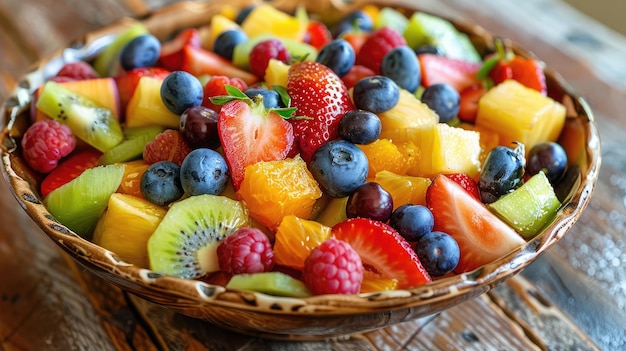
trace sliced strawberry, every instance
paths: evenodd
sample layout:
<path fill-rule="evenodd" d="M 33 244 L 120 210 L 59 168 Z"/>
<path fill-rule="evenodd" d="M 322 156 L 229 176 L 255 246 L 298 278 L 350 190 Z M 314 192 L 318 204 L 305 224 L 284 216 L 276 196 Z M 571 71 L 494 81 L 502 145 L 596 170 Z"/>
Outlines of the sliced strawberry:
<path fill-rule="evenodd" d="M 348 94 L 348 90 L 342 80 L 329 68 L 323 64 L 311 61 L 307 61 L 293 64 L 288 71 L 287 87 L 288 93 L 291 98 L 291 106 L 297 108 L 296 115 L 310 118 L 291 120 L 293 124 L 295 137 L 303 159 L 308 163 L 314 152 L 322 145 L 327 142 L 338 138 L 338 127 L 341 117 L 348 111 L 355 108 Z"/>
<path fill-rule="evenodd" d="M 442 175 L 434 176 L 432 183 L 427 190 L 426 199 L 427 204 L 434 216 L 434 230 L 447 233 L 454 237 L 460 247 L 460 260 L 454 272 L 458 273 L 467 272 L 498 259 L 524 244 L 525 242 L 518 233 L 502 221 L 483 204 L 472 196 L 459 185 L 447 177 Z"/>
<path fill-rule="evenodd" d="M 480 200 L 479 190 L 477 184 L 469 175 L 462 173 L 457 173 L 453 174 L 446 174 L 447 177 L 454 181 L 466 190 L 470 194 L 478 200 Z"/>
<path fill-rule="evenodd" d="M 331 231 L 332 235 L 337 239 L 348 242 L 361 258 L 364 266 L 364 276 L 381 279 L 397 279 L 399 289 L 405 289 L 425 284 L 431 281 L 431 277 L 423 267 L 417 255 L 408 242 L 399 235 L 393 228 L 381 222 L 363 218 L 352 218 L 336 224 Z"/>
<path fill-rule="evenodd" d="M 332 40 L 332 36 L 327 26 L 323 23 L 319 21 L 314 20 L 310 20 L 307 26 L 305 41 L 307 43 L 319 50 L 322 48 Z"/>
<path fill-rule="evenodd" d="M 421 68 L 422 80 L 422 84 L 426 87 L 439 83 L 447 83 L 454 87 L 459 93 L 468 87 L 480 82 L 476 75 L 482 64 L 458 59 L 449 58 L 444 56 L 432 54 L 420 54 L 418 56 Z"/>
<path fill-rule="evenodd" d="M 182 60 L 181 70 L 186 71 L 195 76 L 210 75 L 221 75 L 229 77 L 236 77 L 241 79 L 249 85 L 256 83 L 259 79 L 256 75 L 241 69 L 232 64 L 231 62 L 212 52 L 201 48 L 196 48 L 188 45 L 183 48 L 183 62 Z"/>
<path fill-rule="evenodd" d="M 547 95 L 547 86 L 545 74 L 540 64 L 537 60 L 524 58 L 516 55 L 513 60 L 509 64 L 513 72 L 513 79 L 528 87 L 536 90 L 542 93 L 544 96 Z"/>
<path fill-rule="evenodd" d="M 219 113 L 222 106 L 214 104 L 211 102 L 210 98 L 218 96 L 222 96 L 227 95 L 225 85 L 231 85 L 237 88 L 242 91 L 246 90 L 248 86 L 242 79 L 238 78 L 231 78 L 224 76 L 217 75 L 211 77 L 204 87 L 204 94 L 203 98 L 202 105 L 208 108 L 210 108 Z"/>
<path fill-rule="evenodd" d="M 246 166 L 263 161 L 281 160 L 285 158 L 292 146 L 294 139 L 292 125 L 275 112 L 268 111 L 264 109 L 262 102 L 256 103 L 238 100 L 229 102 L 222 106 L 218 119 L 218 131 L 225 158 L 229 167 L 233 184 L 237 191 L 243 180 Z"/>
<path fill-rule="evenodd" d="M 173 39 L 163 43 L 158 63 L 161 66 L 171 71 L 181 70 L 184 54 L 184 46 L 190 46 L 196 48 L 201 48 L 202 42 L 198 29 L 194 28 L 189 28 L 182 31 L 175 37 Z"/>
<path fill-rule="evenodd" d="M 41 183 L 40 188 L 42 197 L 45 197 L 47 194 L 77 177 L 86 169 L 94 167 L 98 165 L 98 160 L 102 153 L 95 149 L 89 148 L 71 155 L 63 161 L 52 171 L 45 177 Z"/>
<path fill-rule="evenodd" d="M 470 123 L 474 123 L 477 114 L 479 99 L 487 92 L 483 84 L 473 84 L 460 92 L 460 105 L 458 114 L 459 120 Z"/>
<path fill-rule="evenodd" d="M 121 75 L 114 77 L 118 90 L 120 102 L 120 111 L 126 111 L 126 108 L 138 84 L 141 77 L 148 76 L 163 79 L 172 72 L 163 68 L 155 67 L 151 67 L 149 68 L 137 68 L 124 73 Z"/>
<path fill-rule="evenodd" d="M 388 52 L 397 47 L 402 46 L 407 44 L 403 36 L 396 30 L 385 26 L 372 33 L 360 48 L 356 57 L 356 64 L 365 66 L 373 70 L 376 74 L 380 74 L 380 67 L 384 57 Z"/>
<path fill-rule="evenodd" d="M 360 65 L 353 65 L 349 72 L 341 78 L 344 83 L 348 89 L 353 88 L 360 79 L 371 76 L 375 75 L 374 71 L 364 66 Z"/>

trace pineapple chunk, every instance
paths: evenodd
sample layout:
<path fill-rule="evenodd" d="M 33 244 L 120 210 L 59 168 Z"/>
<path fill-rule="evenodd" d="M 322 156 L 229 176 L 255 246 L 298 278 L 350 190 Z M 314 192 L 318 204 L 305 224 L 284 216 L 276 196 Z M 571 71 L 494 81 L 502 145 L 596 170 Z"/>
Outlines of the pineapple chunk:
<path fill-rule="evenodd" d="M 210 25 L 205 27 L 204 29 L 200 31 L 201 36 L 203 45 L 206 49 L 212 51 L 214 43 L 218 36 L 225 31 L 235 29 L 240 29 L 240 26 L 233 20 L 222 14 L 218 14 L 212 17 Z"/>
<path fill-rule="evenodd" d="M 126 123 L 127 127 L 151 125 L 159 125 L 172 128 L 178 128 L 180 123 L 180 116 L 170 111 L 164 104 L 161 98 L 160 91 L 163 79 L 145 76 L 140 78 L 138 85 L 127 107 L 126 114 Z"/>
<path fill-rule="evenodd" d="M 509 146 L 515 142 L 520 142 L 525 145 L 527 152 L 535 145 L 540 142 L 557 140 L 565 123 L 566 115 L 566 110 L 563 105 L 548 97 L 543 96 L 540 92 L 526 87 L 514 80 L 508 80 L 491 89 L 480 99 L 475 123 L 477 127 L 490 129 L 499 135 L 500 145 Z"/>
<path fill-rule="evenodd" d="M 153 204 L 141 198 L 127 194 L 113 193 L 109 199 L 107 210 L 97 223 L 94 233 L 93 242 L 115 253 L 120 259 L 143 268 L 149 268 L 147 248 L 147 242 L 166 213 L 166 209 Z"/>
<path fill-rule="evenodd" d="M 254 8 L 246 18 L 242 24 L 242 28 L 250 39 L 263 34 L 271 34 L 281 38 L 292 39 L 298 41 L 303 41 L 307 28 L 308 22 L 295 17 L 283 12 L 268 4 L 263 4 Z"/>
<path fill-rule="evenodd" d="M 439 118 L 437 114 L 407 90 L 400 89 L 400 98 L 397 104 L 391 109 L 378 115 L 381 121 L 381 133 L 380 138 L 384 138 L 391 139 L 394 143 L 407 141 L 405 131 L 408 128 L 417 128 L 423 126 L 435 125 L 439 122 Z"/>
<path fill-rule="evenodd" d="M 438 123 L 438 124 L 416 128 L 407 129 L 406 134 L 415 144 L 419 148 L 420 152 L 415 166 L 406 173 L 411 176 L 430 177 L 440 173 L 448 174 L 455 173 L 465 173 L 475 179 L 478 177 L 481 165 L 480 158 L 481 153 L 480 136 L 479 132 L 453 127 L 444 123 Z"/>
<path fill-rule="evenodd" d="M 271 58 L 269 62 L 265 74 L 264 79 L 268 87 L 273 87 L 275 84 L 286 88 L 287 84 L 288 71 L 291 66 L 279 60 Z"/>

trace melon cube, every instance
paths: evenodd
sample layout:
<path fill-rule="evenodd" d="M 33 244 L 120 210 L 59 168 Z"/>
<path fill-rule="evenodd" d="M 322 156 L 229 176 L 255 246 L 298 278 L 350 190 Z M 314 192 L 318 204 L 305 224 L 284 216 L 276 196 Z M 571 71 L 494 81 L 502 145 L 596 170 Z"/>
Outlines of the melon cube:
<path fill-rule="evenodd" d="M 492 88 L 480 99 L 475 124 L 479 127 L 492 130 L 499 135 L 499 141 L 501 145 L 508 146 L 515 142 L 520 142 L 525 145 L 527 152 L 535 145 L 540 142 L 557 140 L 565 123 L 566 115 L 566 110 L 563 105 L 533 89 L 528 88 L 514 80 L 507 80 Z"/>

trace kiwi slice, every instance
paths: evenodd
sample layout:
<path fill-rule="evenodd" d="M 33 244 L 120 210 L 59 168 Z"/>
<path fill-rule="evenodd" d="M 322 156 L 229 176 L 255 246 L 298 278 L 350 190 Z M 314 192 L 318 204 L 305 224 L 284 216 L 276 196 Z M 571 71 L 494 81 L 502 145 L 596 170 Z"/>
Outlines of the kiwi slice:
<path fill-rule="evenodd" d="M 135 23 L 118 35 L 113 40 L 96 58 L 94 62 L 94 69 L 102 76 L 114 76 L 118 74 L 117 70 L 119 66 L 119 54 L 126 44 L 136 37 L 148 33 L 147 27 L 140 23 Z"/>
<path fill-rule="evenodd" d="M 161 126 L 138 126 L 136 127 L 128 127 L 124 129 L 124 141 L 104 152 L 99 159 L 99 163 L 103 165 L 129 161 L 136 159 L 142 156 L 146 144 L 154 139 L 157 135 L 165 130 L 165 128 Z"/>
<path fill-rule="evenodd" d="M 109 198 L 118 188 L 123 178 L 124 170 L 124 165 L 107 165 L 88 169 L 71 181 L 52 191 L 44 199 L 43 204 L 58 221 L 85 239 L 91 239 L 94 227 L 106 208 Z"/>
<path fill-rule="evenodd" d="M 539 172 L 518 188 L 512 192 L 502 196 L 494 202 L 486 206 L 490 209 L 523 236 L 527 239 L 532 238 L 556 216 L 556 213 L 561 204 L 558 199 L 551 184 L 546 176 L 543 172 Z"/>
<path fill-rule="evenodd" d="M 148 241 L 148 252 L 151 270 L 159 273 L 184 278 L 197 278 L 209 273 L 219 270 L 216 251 L 217 247 L 222 239 L 231 234 L 238 228 L 248 225 L 249 218 L 243 203 L 226 197 L 207 194 L 189 197 L 173 204 Z"/>
<path fill-rule="evenodd" d="M 121 127 L 111 110 L 100 106 L 91 100 L 80 95 L 74 93 L 56 82 L 50 81 L 45 84 L 36 105 L 39 110 L 62 123 L 66 124 L 77 137 L 94 147 L 100 151 L 105 152 L 122 141 L 124 137 Z"/>
<path fill-rule="evenodd" d="M 262 272 L 264 273 L 242 274 L 238 274 L 233 276 L 225 287 L 230 289 L 247 290 L 278 296 L 304 298 L 312 295 L 306 285 L 301 281 L 281 272 Z"/>

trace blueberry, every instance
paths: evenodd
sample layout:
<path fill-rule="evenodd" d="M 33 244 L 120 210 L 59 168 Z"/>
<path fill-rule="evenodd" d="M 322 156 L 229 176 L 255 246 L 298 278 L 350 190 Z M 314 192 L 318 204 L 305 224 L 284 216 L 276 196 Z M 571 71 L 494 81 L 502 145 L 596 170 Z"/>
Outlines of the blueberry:
<path fill-rule="evenodd" d="M 225 160 L 218 152 L 207 148 L 200 148 L 192 151 L 186 156 L 181 165 L 180 170 L 180 177 L 182 186 L 185 192 L 191 196 L 205 194 L 218 195 L 224 190 L 229 179 L 229 170 Z"/>
<path fill-rule="evenodd" d="M 442 276 L 453 271 L 458 264 L 460 256 L 460 250 L 458 244 L 454 238 L 448 234 L 442 232 L 434 231 L 423 236 L 417 243 L 415 251 L 426 271 L 433 277 L 437 277 Z"/>
<path fill-rule="evenodd" d="M 340 120 L 338 128 L 338 133 L 341 138 L 355 144 L 368 144 L 378 139 L 380 135 L 382 127 L 380 119 L 376 114 L 368 111 L 355 109 L 347 112 Z"/>
<path fill-rule="evenodd" d="M 485 203 L 491 203 L 496 201 L 501 196 L 512 191 L 522 184 L 526 161 L 524 148 L 523 144 L 518 144 L 514 149 L 504 146 L 497 146 L 490 151 L 485 160 L 479 177 L 478 186 L 482 202 Z"/>
<path fill-rule="evenodd" d="M 219 34 L 215 40 L 213 46 L 213 51 L 220 56 L 232 61 L 234 48 L 239 44 L 244 42 L 248 40 L 248 35 L 240 29 L 230 29 L 232 30 L 227 30 Z"/>
<path fill-rule="evenodd" d="M 174 71 L 165 78 L 162 84 L 160 92 L 162 101 L 169 110 L 177 115 L 181 115 L 188 108 L 201 105 L 203 97 L 203 86 L 197 78 L 188 72 L 180 71 Z"/>
<path fill-rule="evenodd" d="M 438 114 L 440 123 L 446 123 L 453 119 L 458 113 L 460 106 L 460 94 L 453 87 L 448 84 L 442 83 L 434 84 L 426 88 L 422 94 L 421 101 Z"/>
<path fill-rule="evenodd" d="M 312 174 L 326 193 L 333 197 L 345 197 L 349 195 L 357 188 L 365 182 L 368 172 L 368 162 L 366 154 L 354 144 L 344 140 L 336 140 L 328 142 L 320 147 L 313 155 L 309 167 Z"/>
<path fill-rule="evenodd" d="M 277 108 L 282 108 L 286 107 L 282 100 L 282 99 L 278 92 L 274 90 L 259 88 L 250 88 L 244 91 L 245 94 L 252 99 L 259 95 L 262 97 L 264 106 L 266 109 Z"/>
<path fill-rule="evenodd" d="M 395 106 L 399 100 L 400 93 L 398 85 L 391 79 L 387 77 L 378 75 L 363 78 L 356 83 L 354 87 L 353 94 L 355 105 L 358 109 L 366 110 L 375 113 L 381 113 L 389 110 Z"/>
<path fill-rule="evenodd" d="M 425 54 L 431 54 L 441 56 L 445 55 L 441 47 L 429 44 L 425 44 L 420 46 L 419 46 L 414 50 L 416 54 L 416 55 Z"/>
<path fill-rule="evenodd" d="M 374 24 L 372 18 L 368 14 L 361 10 L 356 10 L 351 12 L 346 15 L 333 27 L 332 32 L 333 37 L 336 38 L 340 37 L 340 35 L 347 32 L 351 32 L 356 30 L 364 32 L 369 32 L 373 30 Z"/>
<path fill-rule="evenodd" d="M 180 179 L 180 167 L 175 163 L 168 161 L 159 161 L 149 166 L 141 178 L 140 187 L 142 195 L 149 201 L 160 206 L 164 206 L 181 198 L 184 194 Z"/>
<path fill-rule="evenodd" d="M 323 47 L 320 51 L 316 59 L 317 62 L 323 64 L 333 70 L 340 78 L 346 75 L 354 65 L 356 59 L 356 55 L 353 46 L 343 39 L 335 39 Z"/>
<path fill-rule="evenodd" d="M 123 69 L 128 70 L 139 68 L 154 66 L 159 58 L 161 50 L 161 45 L 159 40 L 151 34 L 145 34 L 136 37 L 127 43 L 120 52 L 119 60 Z"/>
<path fill-rule="evenodd" d="M 566 171 L 568 161 L 566 152 L 562 146 L 554 142 L 542 142 L 533 146 L 530 150 L 528 154 L 526 166 L 526 172 L 531 176 L 543 171 L 544 171 L 550 182 L 554 185 L 563 177 Z"/>
<path fill-rule="evenodd" d="M 381 73 L 386 76 L 392 79 L 399 87 L 414 93 L 420 85 L 421 79 L 421 71 L 419 62 L 417 56 L 413 50 L 407 46 L 400 46 L 393 49 L 384 56 L 381 65 Z"/>
<path fill-rule="evenodd" d="M 406 204 L 397 208 L 391 215 L 389 223 L 398 233 L 408 241 L 415 242 L 433 230 L 434 222 L 434 218 L 432 212 L 427 207 L 420 205 Z"/>
<path fill-rule="evenodd" d="M 243 24 L 243 23 L 250 13 L 255 9 L 256 5 L 250 5 L 240 10 L 235 19 L 235 22 L 239 25 Z"/>

